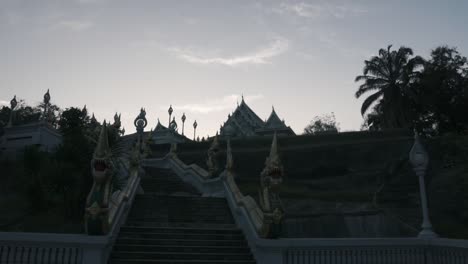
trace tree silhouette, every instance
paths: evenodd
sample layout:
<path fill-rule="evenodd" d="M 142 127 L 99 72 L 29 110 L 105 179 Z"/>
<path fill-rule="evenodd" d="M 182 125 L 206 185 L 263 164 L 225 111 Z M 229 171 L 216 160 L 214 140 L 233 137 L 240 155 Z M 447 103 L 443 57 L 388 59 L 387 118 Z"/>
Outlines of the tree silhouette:
<path fill-rule="evenodd" d="M 412 84 L 416 81 L 419 74 L 416 70 L 424 64 L 424 60 L 418 56 L 412 58 L 413 52 L 410 48 L 405 47 L 401 47 L 396 51 L 391 49 L 391 44 L 385 49 L 379 49 L 379 56 L 373 56 L 370 60 L 366 60 L 362 75 L 357 76 L 355 82 L 363 82 L 355 93 L 356 98 L 361 97 L 364 93 L 374 92 L 364 100 L 361 109 L 361 113 L 363 117 L 371 105 L 375 103 L 379 104 L 382 112 L 382 127 L 386 128 L 407 127 L 411 125 L 412 105 L 411 101 L 415 96 L 411 88 Z"/>
<path fill-rule="evenodd" d="M 332 112 L 333 113 L 321 116 L 316 116 L 304 129 L 304 134 L 315 134 L 313 135 L 321 134 L 338 133 L 339 129 L 339 125 L 336 121 L 336 119 L 334 113 Z"/>

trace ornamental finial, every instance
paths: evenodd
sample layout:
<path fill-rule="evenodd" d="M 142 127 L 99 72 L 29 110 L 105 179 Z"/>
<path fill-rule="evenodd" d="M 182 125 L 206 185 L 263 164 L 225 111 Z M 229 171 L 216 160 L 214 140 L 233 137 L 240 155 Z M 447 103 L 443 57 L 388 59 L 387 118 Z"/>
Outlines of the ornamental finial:
<path fill-rule="evenodd" d="M 49 103 L 51 98 L 49 90 L 49 88 L 46 93 L 45 92 L 43 99 L 44 97 L 44 104 L 48 104 Z"/>
<path fill-rule="evenodd" d="M 13 98 L 10 102 L 10 109 L 13 110 L 14 110 L 15 107 L 16 109 L 17 103 L 16 96 L 15 94 Z"/>
<path fill-rule="evenodd" d="M 409 155 L 410 162 L 414 169 L 417 170 L 421 170 L 425 171 L 427 167 L 429 162 L 429 158 L 427 153 L 424 147 L 420 141 L 420 138 L 416 130 L 414 130 L 414 143 Z"/>
<path fill-rule="evenodd" d="M 168 110 L 168 113 L 171 115 L 173 111 L 172 105 L 171 104 Z"/>

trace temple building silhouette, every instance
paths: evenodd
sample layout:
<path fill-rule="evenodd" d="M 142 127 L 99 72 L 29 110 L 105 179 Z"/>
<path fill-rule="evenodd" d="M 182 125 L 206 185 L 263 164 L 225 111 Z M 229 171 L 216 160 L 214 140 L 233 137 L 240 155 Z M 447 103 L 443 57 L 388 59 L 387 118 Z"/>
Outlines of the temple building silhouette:
<path fill-rule="evenodd" d="M 228 118 L 220 128 L 220 135 L 223 137 L 243 137 L 254 136 L 273 135 L 275 132 L 279 135 L 295 135 L 294 131 L 288 126 L 286 126 L 285 121 L 280 119 L 273 107 L 269 118 L 265 122 L 249 107 L 242 96 L 242 100 L 233 113 L 228 115 Z"/>

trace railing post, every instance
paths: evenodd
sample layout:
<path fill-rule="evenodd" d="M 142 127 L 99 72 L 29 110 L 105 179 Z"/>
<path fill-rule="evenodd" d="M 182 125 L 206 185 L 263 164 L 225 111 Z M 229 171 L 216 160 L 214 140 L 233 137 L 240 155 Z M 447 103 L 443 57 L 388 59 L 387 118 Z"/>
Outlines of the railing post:
<path fill-rule="evenodd" d="M 274 249 L 265 249 L 257 248 L 256 251 L 257 251 L 255 255 L 258 263 L 279 264 L 292 264 L 297 262 L 287 262 L 286 260 L 287 254 L 283 254 L 286 253 L 282 249 L 278 248 Z"/>
<path fill-rule="evenodd" d="M 103 249 L 101 248 L 86 248 L 83 250 L 83 254 L 82 263 L 80 264 L 105 264 L 106 259 L 105 258 L 105 253 Z"/>

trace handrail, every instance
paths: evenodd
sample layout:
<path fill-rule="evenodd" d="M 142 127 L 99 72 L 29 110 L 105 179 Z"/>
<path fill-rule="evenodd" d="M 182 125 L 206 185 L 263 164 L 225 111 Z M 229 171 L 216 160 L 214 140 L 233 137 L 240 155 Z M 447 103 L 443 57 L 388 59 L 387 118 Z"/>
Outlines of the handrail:
<path fill-rule="evenodd" d="M 265 227 L 265 223 L 264 219 L 265 217 L 263 212 L 254 199 L 250 196 L 244 196 L 238 187 L 231 172 L 229 171 L 224 171 L 220 176 L 224 181 L 224 185 L 226 193 L 230 196 L 235 203 L 232 205 L 238 213 L 240 209 L 250 221 L 250 225 L 254 227 L 256 236 L 257 239 Z"/>
<path fill-rule="evenodd" d="M 205 196 L 218 197 L 224 197 L 224 191 L 221 178 L 209 178 L 209 174 L 207 171 L 195 164 L 187 165 L 182 161 L 175 155 L 168 155 L 162 158 L 146 159 L 142 160 L 142 166 L 155 166 L 159 167 L 170 168 L 184 181 L 189 183 L 197 189 L 201 193 Z"/>
<path fill-rule="evenodd" d="M 138 168 L 133 168 L 130 172 L 130 176 L 127 183 L 122 191 L 117 191 L 113 193 L 110 204 L 109 217 L 109 222 L 111 225 L 110 234 L 116 234 L 120 228 L 120 226 L 125 219 L 129 209 L 132 203 L 140 183 L 140 180 Z"/>

